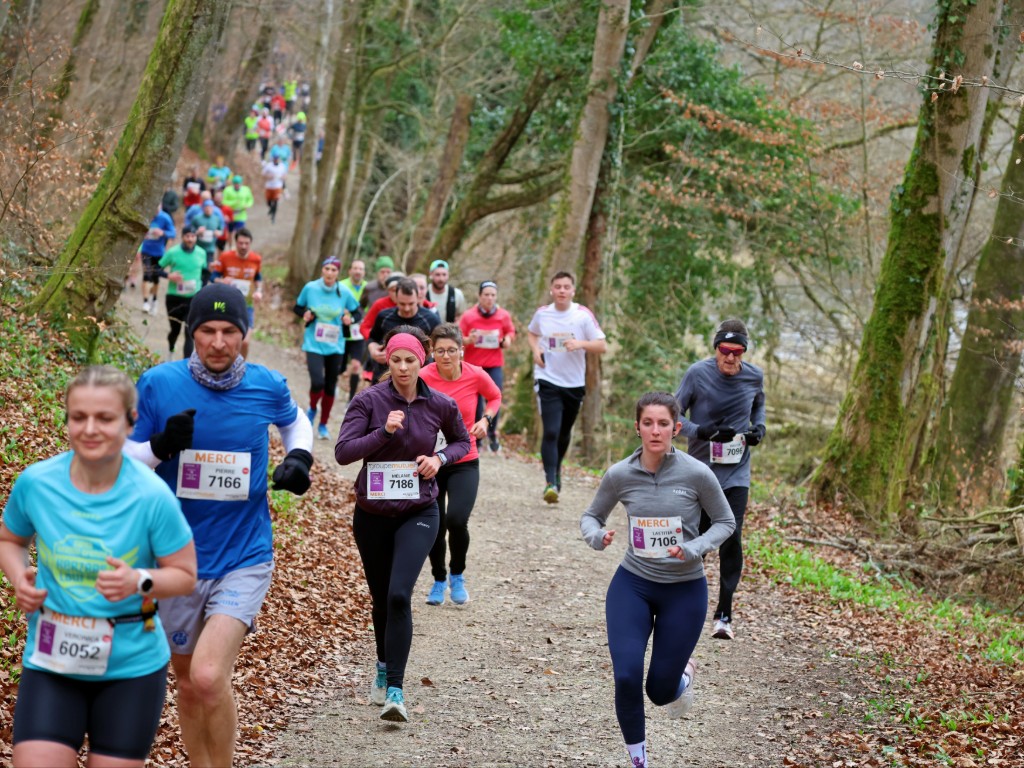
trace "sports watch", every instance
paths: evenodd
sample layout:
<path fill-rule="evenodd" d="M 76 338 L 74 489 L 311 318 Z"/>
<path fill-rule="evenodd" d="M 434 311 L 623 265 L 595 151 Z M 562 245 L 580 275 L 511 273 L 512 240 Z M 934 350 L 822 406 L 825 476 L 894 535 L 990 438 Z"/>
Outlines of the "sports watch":
<path fill-rule="evenodd" d="M 154 584 L 153 578 L 150 572 L 144 569 L 138 569 L 137 593 L 143 596 L 149 596 L 153 590 Z"/>

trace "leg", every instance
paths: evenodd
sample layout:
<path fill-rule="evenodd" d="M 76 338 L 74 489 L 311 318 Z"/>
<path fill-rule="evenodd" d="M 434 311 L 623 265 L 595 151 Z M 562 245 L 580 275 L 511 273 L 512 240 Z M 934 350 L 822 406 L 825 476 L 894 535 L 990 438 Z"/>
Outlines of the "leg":
<path fill-rule="evenodd" d="M 470 538 L 468 527 L 468 521 L 476 500 L 479 484 L 479 460 L 474 460 L 463 464 L 455 464 L 448 480 L 448 502 L 447 519 L 448 541 L 451 554 L 450 569 L 453 576 L 461 575 L 465 570 Z"/>
<path fill-rule="evenodd" d="M 165 699 L 167 684 L 167 665 L 156 671 L 141 677 L 110 681 L 98 687 L 90 711 L 88 768 L 142 768 L 151 750 L 159 725 Z M 129 701 L 132 706 L 124 706 Z"/>
<path fill-rule="evenodd" d="M 14 709 L 13 750 L 13 764 L 21 768 L 74 768 L 77 764 L 77 756 L 87 731 L 87 717 L 89 706 L 86 684 L 58 675 L 25 668 L 22 673 Z"/>
<path fill-rule="evenodd" d="M 182 734 L 191 765 L 204 767 L 231 766 L 234 754 L 237 726 L 237 712 L 231 681 L 235 661 L 248 625 L 233 617 L 215 613 L 208 619 L 200 633 L 194 652 L 190 655 L 171 655 L 177 683 L 179 716 Z"/>
<path fill-rule="evenodd" d="M 438 488 L 438 494 L 437 501 L 439 516 L 437 535 L 429 553 L 432 575 L 435 582 L 445 582 L 447 578 L 447 572 L 445 564 L 446 548 L 446 538 L 448 522 L 449 484 L 455 465 L 441 468 L 436 477 Z"/>
<path fill-rule="evenodd" d="M 172 354 L 179 335 L 184 328 L 190 306 L 190 298 L 168 295 L 164 298 L 170 325 L 168 340 L 170 350 Z M 192 353 L 189 347 L 189 336 L 186 331 L 186 358 Z"/>
<path fill-rule="evenodd" d="M 615 691 L 615 710 L 625 744 L 639 744 L 645 740 L 645 722 L 643 692 L 644 659 L 647 645 L 654 623 L 653 609 L 645 593 L 651 583 L 627 571 L 620 566 L 613 577 L 606 594 L 606 621 L 609 650 L 612 660 Z"/>
<path fill-rule="evenodd" d="M 731 621 L 733 596 L 738 587 L 743 567 L 742 536 L 742 526 L 750 490 L 746 487 L 731 487 L 724 492 L 736 519 L 736 529 L 720 547 L 720 587 L 719 601 L 713 618 Z"/>
<path fill-rule="evenodd" d="M 503 367 L 491 367 L 484 369 L 485 371 L 495 384 L 499 390 L 503 390 Z M 501 412 L 499 408 L 488 428 L 488 439 L 491 444 L 497 443 L 497 428 Z M 477 415 L 477 420 L 482 417 L 482 412 Z"/>
<path fill-rule="evenodd" d="M 377 661 L 383 664 L 386 660 L 386 637 L 388 621 L 388 593 L 390 576 L 394 554 L 394 535 L 395 519 L 372 515 L 356 506 L 353 517 L 353 533 L 363 566 L 364 574 L 371 597 L 373 628 L 375 640 Z"/>
<path fill-rule="evenodd" d="M 543 380 L 538 380 L 537 385 L 538 405 L 542 421 L 543 430 L 541 446 L 541 453 L 546 482 L 550 485 L 555 485 L 559 462 L 558 446 L 559 442 L 559 432 L 563 419 L 563 401 L 558 392 L 559 388 Z"/>
<path fill-rule="evenodd" d="M 307 351 L 306 356 L 307 368 L 310 379 L 310 411 L 315 412 L 322 396 L 324 391 L 325 381 L 325 357 L 317 353 Z"/>
<path fill-rule="evenodd" d="M 585 391 L 583 387 L 561 390 L 563 406 L 557 446 L 558 454 L 556 477 L 556 482 L 560 487 L 561 468 L 563 461 L 571 443 L 572 435 L 572 430 L 580 409 Z"/>
<path fill-rule="evenodd" d="M 654 597 L 653 606 L 655 617 L 652 654 L 646 685 L 647 695 L 655 705 L 662 706 L 675 700 L 680 693 L 679 686 L 686 664 L 692 655 L 699 639 L 707 611 L 707 584 L 705 578 L 689 581 L 654 585 Z"/>
<path fill-rule="evenodd" d="M 325 373 L 323 405 L 321 412 L 320 424 L 325 426 L 328 422 L 336 397 L 337 381 L 343 365 L 344 355 L 340 354 L 333 354 L 324 357 Z"/>

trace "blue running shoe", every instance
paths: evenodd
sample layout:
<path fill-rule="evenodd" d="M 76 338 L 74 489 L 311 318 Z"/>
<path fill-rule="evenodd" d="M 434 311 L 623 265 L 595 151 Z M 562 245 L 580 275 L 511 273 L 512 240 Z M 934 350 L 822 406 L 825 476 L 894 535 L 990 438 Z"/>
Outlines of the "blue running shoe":
<path fill-rule="evenodd" d="M 437 606 L 442 605 L 445 601 L 445 592 L 447 585 L 445 581 L 435 581 L 427 597 L 426 602 L 429 605 L 433 605 Z"/>
<path fill-rule="evenodd" d="M 371 688 L 370 697 L 370 703 L 377 705 L 383 705 L 386 700 L 387 682 L 386 667 L 377 662 L 375 678 Z"/>
<path fill-rule="evenodd" d="M 315 407 L 311 407 L 305 412 L 311 424 L 315 422 L 317 410 Z"/>
<path fill-rule="evenodd" d="M 449 580 L 450 590 L 452 602 L 459 605 L 464 604 L 469 601 L 469 596 L 464 583 L 464 577 L 462 574 L 458 575 L 451 574 Z"/>
<path fill-rule="evenodd" d="M 394 722 L 409 722 L 408 714 L 404 702 L 404 697 L 402 689 L 390 686 L 387 690 L 385 703 L 382 711 L 380 717 L 383 720 Z"/>
<path fill-rule="evenodd" d="M 319 438 L 325 440 L 330 439 L 330 434 L 328 430 L 327 425 L 323 424 L 319 424 L 318 431 Z"/>

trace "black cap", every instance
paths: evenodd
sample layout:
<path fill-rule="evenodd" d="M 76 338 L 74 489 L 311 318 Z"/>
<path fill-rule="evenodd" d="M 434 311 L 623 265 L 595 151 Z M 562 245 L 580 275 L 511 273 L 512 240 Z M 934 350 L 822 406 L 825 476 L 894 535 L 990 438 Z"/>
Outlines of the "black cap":
<path fill-rule="evenodd" d="M 239 290 L 228 284 L 212 283 L 204 287 L 192 297 L 187 322 L 188 329 L 192 334 L 201 323 L 212 321 L 227 321 L 239 328 L 244 335 L 248 330 L 248 312 L 244 296 Z"/>

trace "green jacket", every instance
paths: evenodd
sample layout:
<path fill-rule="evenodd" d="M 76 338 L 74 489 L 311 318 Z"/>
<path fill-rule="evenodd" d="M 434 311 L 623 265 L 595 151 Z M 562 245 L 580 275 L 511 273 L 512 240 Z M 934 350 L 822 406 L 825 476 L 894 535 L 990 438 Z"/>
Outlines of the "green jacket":
<path fill-rule="evenodd" d="M 233 221 L 243 223 L 247 221 L 247 210 L 254 205 L 255 201 L 250 187 L 242 185 L 236 190 L 233 184 L 226 187 L 223 191 L 223 203 L 233 210 Z"/>

